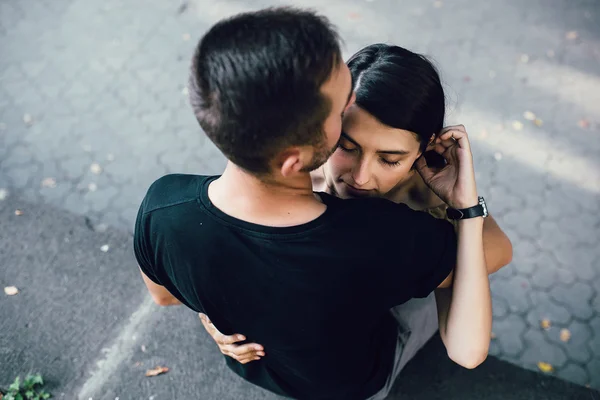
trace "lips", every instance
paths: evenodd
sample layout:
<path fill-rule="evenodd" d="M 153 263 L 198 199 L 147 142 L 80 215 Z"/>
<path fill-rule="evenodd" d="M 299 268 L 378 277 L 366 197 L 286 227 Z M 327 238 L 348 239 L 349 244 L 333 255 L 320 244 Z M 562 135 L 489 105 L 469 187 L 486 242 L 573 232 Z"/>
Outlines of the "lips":
<path fill-rule="evenodd" d="M 367 190 L 359 189 L 355 187 L 344 182 L 344 186 L 346 191 L 350 196 L 355 197 L 362 197 L 369 196 L 372 191 L 373 190 Z"/>

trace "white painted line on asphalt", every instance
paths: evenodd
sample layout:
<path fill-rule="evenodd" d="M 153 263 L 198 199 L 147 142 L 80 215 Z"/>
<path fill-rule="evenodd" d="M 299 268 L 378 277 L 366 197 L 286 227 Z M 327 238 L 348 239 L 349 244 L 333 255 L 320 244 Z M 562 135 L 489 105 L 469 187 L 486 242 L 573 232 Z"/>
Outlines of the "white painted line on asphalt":
<path fill-rule="evenodd" d="M 86 381 L 79 392 L 78 397 L 79 400 L 86 400 L 102 394 L 102 389 L 113 373 L 116 372 L 118 366 L 128 357 L 132 354 L 136 342 L 135 338 L 138 337 L 148 328 L 150 319 L 146 317 L 156 310 L 154 302 L 150 296 L 146 294 L 142 303 L 129 319 L 128 323 L 122 328 L 120 333 L 109 348 L 103 350 L 104 357 L 101 357 L 96 363 L 97 368 Z"/>

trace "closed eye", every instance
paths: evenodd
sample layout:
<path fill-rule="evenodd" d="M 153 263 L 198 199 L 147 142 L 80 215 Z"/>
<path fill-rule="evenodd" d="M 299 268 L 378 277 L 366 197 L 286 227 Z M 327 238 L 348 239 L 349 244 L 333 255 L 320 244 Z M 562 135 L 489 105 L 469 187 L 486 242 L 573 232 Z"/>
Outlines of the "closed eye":
<path fill-rule="evenodd" d="M 384 165 L 386 166 L 390 166 L 391 167 L 400 165 L 400 160 L 396 161 L 389 161 L 383 158 L 380 158 L 380 162 Z"/>

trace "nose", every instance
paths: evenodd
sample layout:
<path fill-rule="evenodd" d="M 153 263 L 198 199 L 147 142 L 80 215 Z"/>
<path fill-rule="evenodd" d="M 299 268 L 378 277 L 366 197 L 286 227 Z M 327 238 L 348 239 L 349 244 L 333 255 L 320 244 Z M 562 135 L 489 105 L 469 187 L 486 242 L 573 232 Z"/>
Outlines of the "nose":
<path fill-rule="evenodd" d="M 357 185 L 362 186 L 368 183 L 370 179 L 370 173 L 369 169 L 368 164 L 363 158 L 353 169 L 352 173 L 352 177 L 354 181 Z"/>

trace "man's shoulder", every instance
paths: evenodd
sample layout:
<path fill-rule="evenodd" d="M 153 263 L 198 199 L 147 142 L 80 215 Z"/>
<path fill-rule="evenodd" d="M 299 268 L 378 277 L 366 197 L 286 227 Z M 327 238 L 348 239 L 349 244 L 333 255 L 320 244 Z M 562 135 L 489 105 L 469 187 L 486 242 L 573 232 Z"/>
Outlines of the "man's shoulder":
<path fill-rule="evenodd" d="M 158 210 L 172 207 L 197 200 L 202 184 L 208 180 L 215 177 L 185 174 L 169 174 L 158 179 L 150 185 L 142 204 L 143 212 L 148 213 Z"/>

